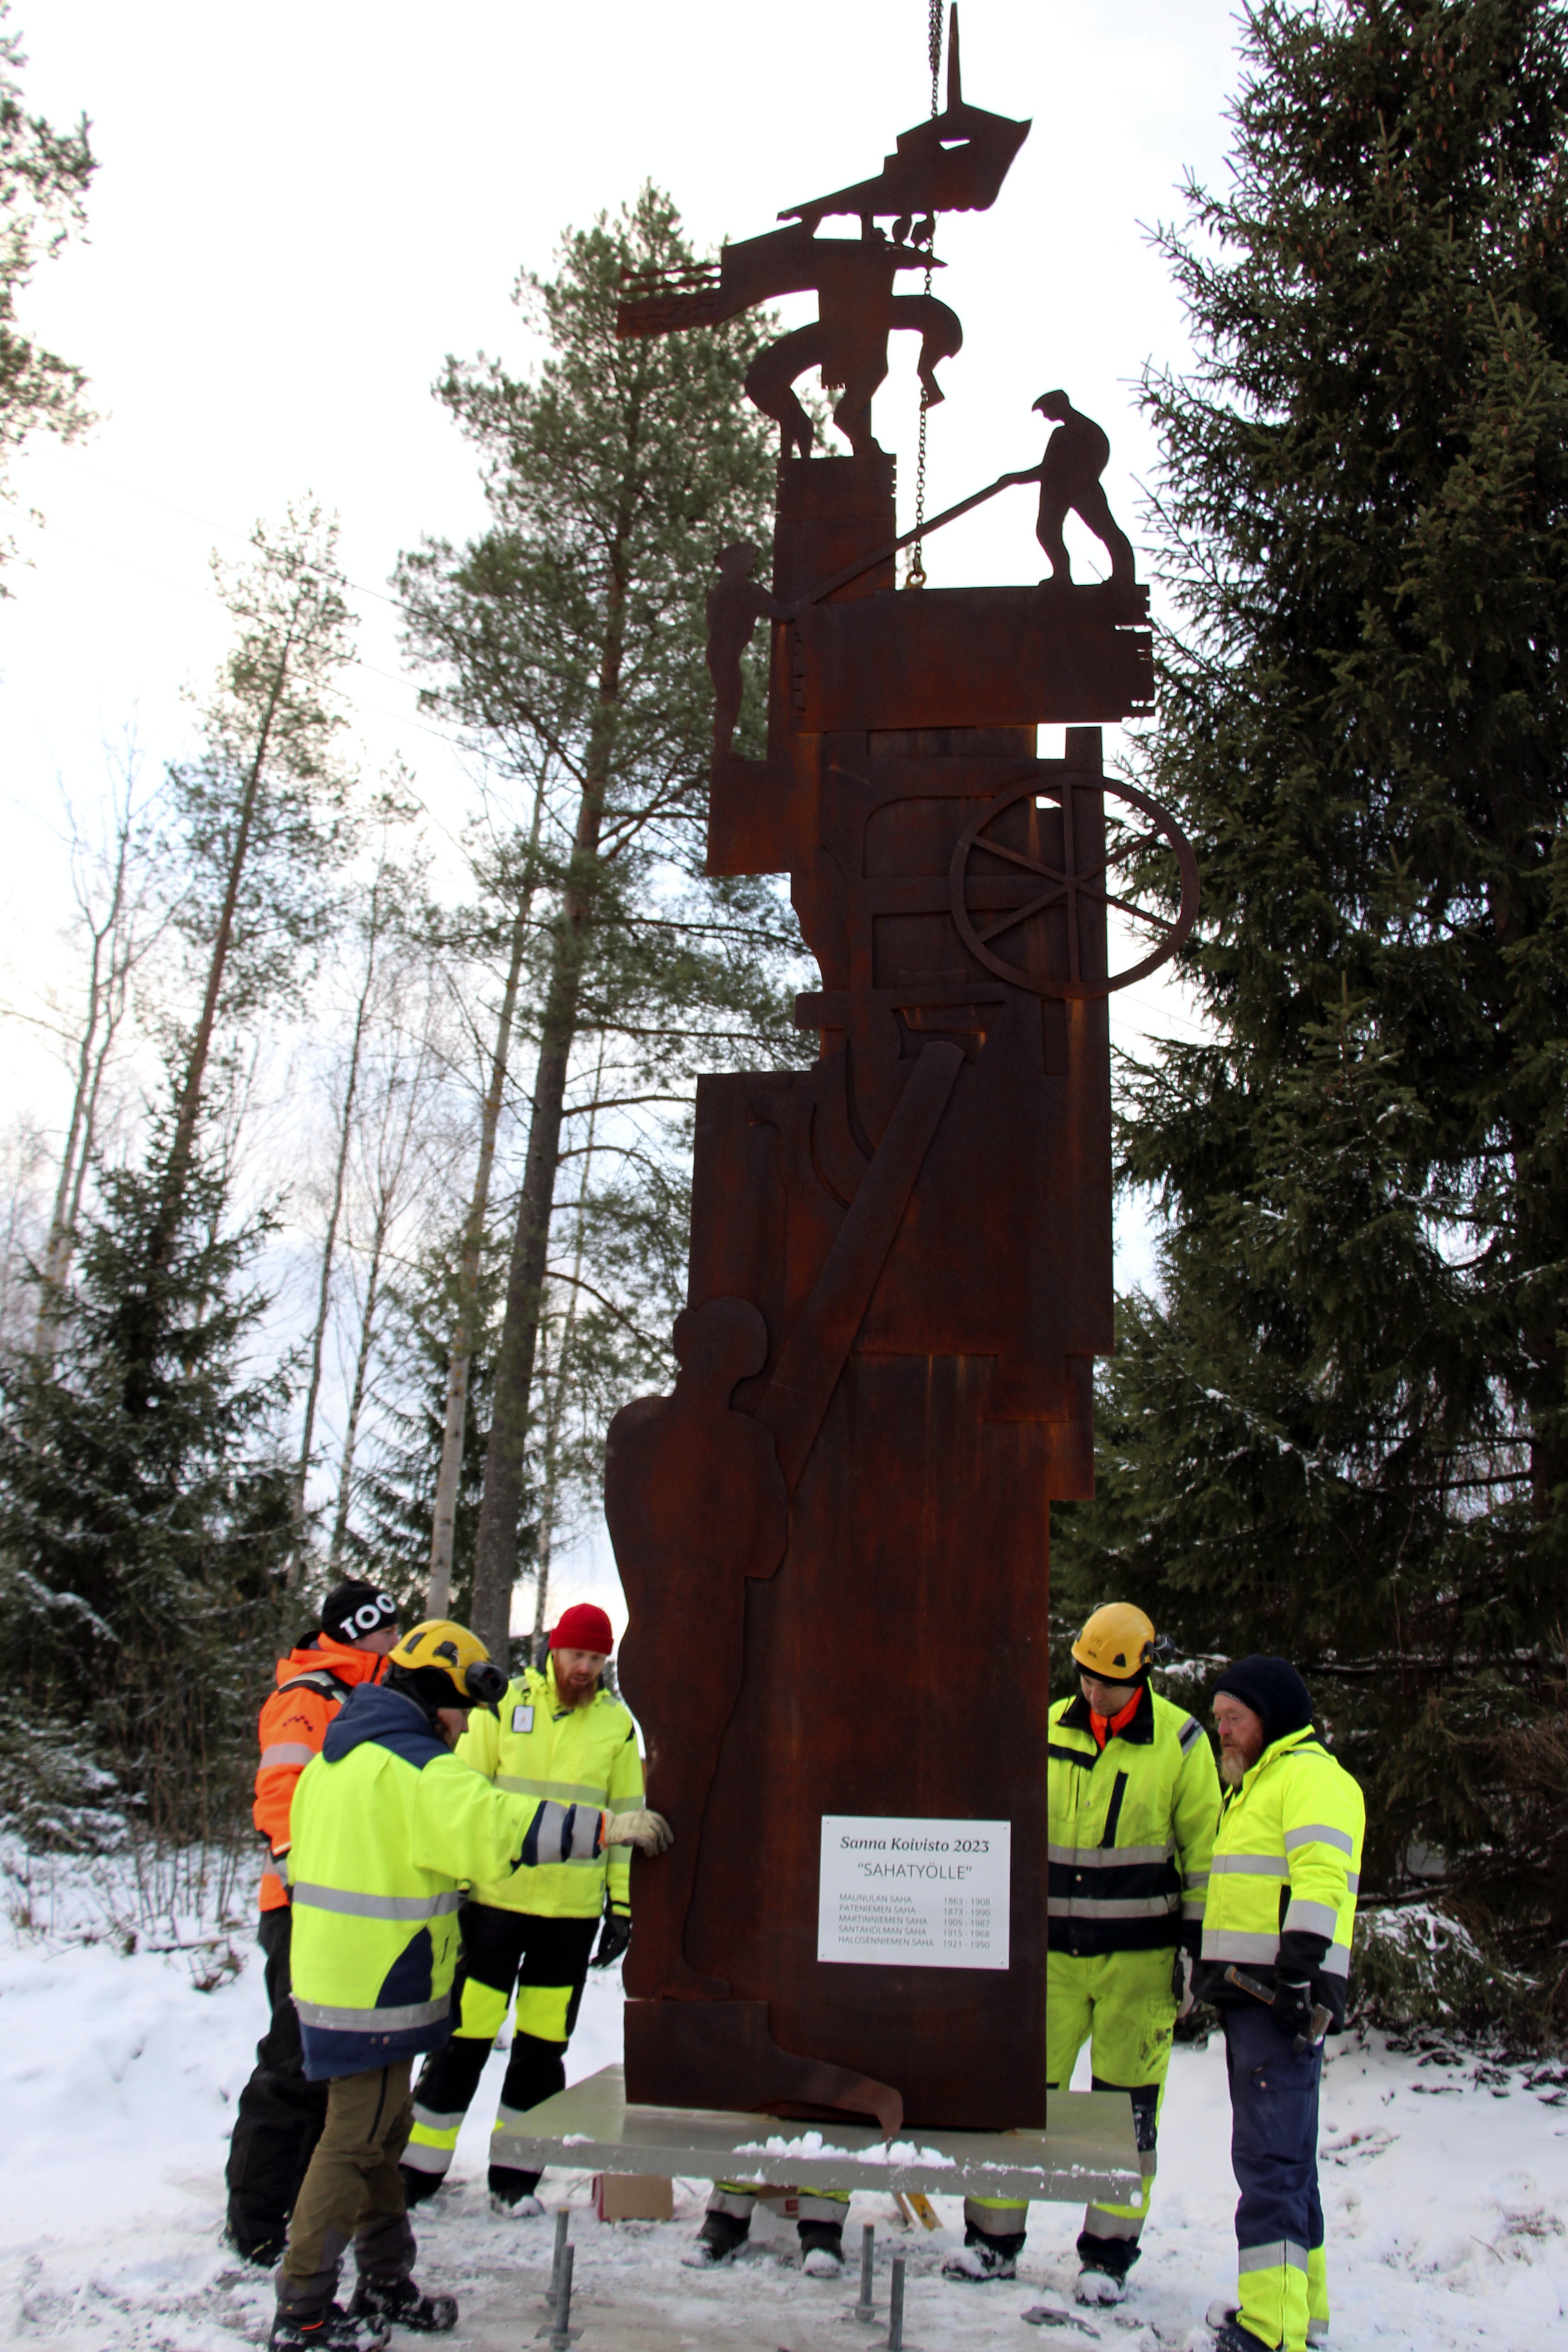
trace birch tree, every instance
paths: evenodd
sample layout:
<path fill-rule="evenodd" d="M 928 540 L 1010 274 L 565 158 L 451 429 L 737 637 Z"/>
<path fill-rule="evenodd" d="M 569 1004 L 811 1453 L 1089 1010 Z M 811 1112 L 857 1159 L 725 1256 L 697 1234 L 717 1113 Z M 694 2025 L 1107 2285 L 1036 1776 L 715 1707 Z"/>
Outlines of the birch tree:
<path fill-rule="evenodd" d="M 356 1457 L 390 1266 L 408 1254 L 398 1245 L 399 1229 L 412 1209 L 417 1217 L 417 1196 L 430 1164 L 432 1138 L 430 1114 L 440 1079 L 439 1063 L 427 1021 L 422 1033 L 404 1034 L 371 1067 L 362 1125 L 357 1209 L 358 1231 L 351 1229 L 357 1315 L 330 1557 L 334 1572 L 342 1560 L 355 1491 Z"/>
<path fill-rule="evenodd" d="M 212 559 L 219 593 L 236 625 L 236 636 L 213 688 L 198 707 L 203 743 L 197 757 L 170 769 L 170 787 L 189 873 L 177 912 L 199 991 L 195 1024 L 175 1041 L 172 1059 L 174 1109 L 163 1181 L 163 1227 L 172 1233 L 180 1214 L 219 1027 L 250 1022 L 263 1007 L 296 1002 L 331 913 L 333 877 L 354 839 L 347 808 L 348 777 L 335 757 L 342 673 L 352 657 L 351 628 L 336 560 L 337 524 L 313 505 L 288 510 L 280 526 L 256 525 L 250 561 L 236 565 Z"/>
<path fill-rule="evenodd" d="M 331 1318 L 339 1234 L 345 1204 L 363 1066 L 406 966 L 406 946 L 417 879 L 392 858 L 384 823 L 377 859 L 366 888 L 353 898 L 350 928 L 359 956 L 347 1030 L 329 1088 L 332 1108 L 331 1155 L 326 1187 L 326 1217 L 317 1276 L 314 1308 L 307 1352 L 307 1370 L 296 1483 L 296 1522 L 303 1529 L 327 1337 Z"/>
<path fill-rule="evenodd" d="M 65 803 L 70 887 L 76 910 L 69 940 L 84 961 L 80 998 L 69 1008 L 52 1001 L 40 1024 L 59 1038 L 70 1073 L 71 1097 L 39 1271 L 34 1344 L 47 1348 L 68 1277 L 111 1071 L 124 1042 L 133 980 L 161 941 L 173 911 L 162 872 L 165 843 L 155 802 L 140 793 L 134 747 L 128 746 L 125 757 L 112 766 L 95 829 L 68 799 Z"/>

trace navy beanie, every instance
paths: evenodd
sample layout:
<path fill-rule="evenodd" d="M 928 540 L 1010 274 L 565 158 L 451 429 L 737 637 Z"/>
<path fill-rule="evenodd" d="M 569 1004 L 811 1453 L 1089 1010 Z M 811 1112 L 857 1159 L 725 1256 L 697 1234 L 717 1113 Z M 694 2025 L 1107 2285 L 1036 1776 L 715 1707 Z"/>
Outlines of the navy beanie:
<path fill-rule="evenodd" d="M 1240 1700 L 1260 1717 L 1268 1744 L 1311 1725 L 1312 1703 L 1304 1681 L 1288 1661 L 1276 1656 L 1252 1654 L 1229 1665 L 1217 1680 L 1212 1696 L 1226 1693 Z"/>

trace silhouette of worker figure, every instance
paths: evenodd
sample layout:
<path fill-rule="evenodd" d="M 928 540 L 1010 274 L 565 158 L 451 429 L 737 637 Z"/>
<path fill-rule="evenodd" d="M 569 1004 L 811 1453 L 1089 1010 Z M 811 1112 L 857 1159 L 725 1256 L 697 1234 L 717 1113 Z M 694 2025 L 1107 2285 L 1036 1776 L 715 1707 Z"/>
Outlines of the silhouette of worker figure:
<path fill-rule="evenodd" d="M 1041 395 L 1032 406 L 1057 425 L 1039 466 L 1011 478 L 1019 482 L 1038 479 L 1041 487 L 1036 535 L 1051 565 L 1051 580 L 1070 584 L 1071 564 L 1062 534 L 1067 514 L 1075 512 L 1104 545 L 1110 559 L 1112 582 L 1131 587 L 1136 582 L 1132 545 L 1115 521 L 1100 479 L 1110 455 L 1110 440 L 1100 425 L 1074 408 L 1064 390 L 1058 389 Z"/>
<path fill-rule="evenodd" d="M 681 1831 L 675 1851 L 681 1862 L 642 1881 L 637 1894 L 637 1929 L 625 1969 L 627 1990 L 637 1995 L 723 1998 L 729 1986 L 693 1969 L 683 1954 L 683 1933 L 700 1848 L 700 1832 L 723 1738 L 744 1678 L 747 1579 L 771 1577 L 784 1558 L 790 1499 L 770 1428 L 730 1405 L 737 1383 L 762 1370 L 769 1350 L 766 1324 L 756 1307 L 739 1297 L 719 1297 L 677 1317 L 672 1339 L 679 1370 L 673 1395 L 637 1399 L 614 1416 L 606 1447 L 605 1510 L 634 1628 L 624 1648 L 619 1680 L 628 1704 L 646 1724 L 658 1720 L 679 1727 L 667 1745 L 650 1734 L 648 1780 L 657 1801 Z M 677 1688 L 682 1702 L 672 1713 L 667 1695 Z"/>
<path fill-rule="evenodd" d="M 781 617 L 783 609 L 768 591 L 750 577 L 761 551 L 752 542 L 740 541 L 721 549 L 716 560 L 720 578 L 706 598 L 707 645 L 706 658 L 715 694 L 713 750 L 715 764 L 727 757 L 741 709 L 743 688 L 742 662 L 760 620 Z"/>
<path fill-rule="evenodd" d="M 954 355 L 962 346 L 963 329 L 955 312 L 929 294 L 895 295 L 894 285 L 900 272 L 944 267 L 928 249 L 890 242 L 879 225 L 868 219 L 860 239 L 816 238 L 804 221 L 747 242 L 761 251 L 755 274 L 768 262 L 785 290 L 814 289 L 818 295 L 819 318 L 766 347 L 752 362 L 744 380 L 749 398 L 781 425 L 781 456 L 810 454 L 815 427 L 792 386 L 808 370 L 818 369 L 825 390 L 839 393 L 832 417 L 857 457 L 868 458 L 879 449 L 871 428 L 871 401 L 889 373 L 889 338 L 893 330 L 917 331 L 922 337 L 919 373 L 928 406 L 942 396 L 933 371 L 938 360 Z M 747 248 L 725 247 L 726 265 Z"/>
<path fill-rule="evenodd" d="M 1031 125 L 977 108 L 963 99 L 955 15 L 949 33 L 946 109 L 899 136 L 879 175 L 790 207 L 778 216 L 784 226 L 723 247 L 719 264 L 636 274 L 637 294 L 617 308 L 617 334 L 659 335 L 718 324 L 782 295 L 816 291 L 819 318 L 763 348 L 744 379 L 749 398 L 781 426 L 781 457 L 810 457 L 816 429 L 793 387 L 802 374 L 818 370 L 826 391 L 838 392 L 833 420 L 860 460 L 879 453 L 871 425 L 871 400 L 888 376 L 888 339 L 895 330 L 921 334 L 920 379 L 927 407 L 942 398 L 934 366 L 959 352 L 963 332 L 954 311 L 928 293 L 895 294 L 899 273 L 941 268 L 931 247 L 940 215 L 988 209 Z M 858 219 L 859 237 L 821 237 L 816 231 L 831 216 Z M 879 224 L 884 218 L 894 223 L 891 241 Z"/>

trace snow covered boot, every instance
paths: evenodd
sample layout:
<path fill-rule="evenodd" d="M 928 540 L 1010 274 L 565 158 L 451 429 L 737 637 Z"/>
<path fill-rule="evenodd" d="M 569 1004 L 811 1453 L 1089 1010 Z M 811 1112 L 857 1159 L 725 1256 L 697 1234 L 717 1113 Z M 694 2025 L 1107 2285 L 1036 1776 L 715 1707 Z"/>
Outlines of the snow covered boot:
<path fill-rule="evenodd" d="M 817 2278 L 837 2278 L 843 2274 L 844 2263 L 841 2224 L 815 2221 L 801 2221 L 796 2225 L 802 2251 L 802 2266 L 806 2275 Z"/>
<path fill-rule="evenodd" d="M 750 2218 L 739 2219 L 719 2210 L 709 2210 L 698 2237 L 680 2257 L 683 2266 L 695 2269 L 707 2269 L 729 2263 L 737 2255 L 749 2236 Z"/>
<path fill-rule="evenodd" d="M 378 2321 L 356 2318 L 334 2303 L 326 2313 L 312 2320 L 300 2314 L 277 2314 L 268 2341 L 268 2352 L 384 2352 L 391 2336 L 389 2326 Z"/>
<path fill-rule="evenodd" d="M 487 2182 L 492 2212 L 508 2212 L 519 2219 L 539 2218 L 545 2210 L 536 2193 L 542 2176 L 541 2172 L 492 2164 L 488 2170 Z"/>
<path fill-rule="evenodd" d="M 1016 2279 L 1017 2261 L 1025 2242 L 1023 2233 L 990 2237 L 970 2230 L 963 2247 L 948 2255 L 942 2265 L 942 2276 L 970 2283 L 999 2282 Z"/>
<path fill-rule="evenodd" d="M 1087 2265 L 1079 2273 L 1074 2290 L 1076 2302 L 1084 2305 L 1113 2305 L 1124 2301 L 1127 2291 L 1127 2279 L 1093 2266 Z"/>
<path fill-rule="evenodd" d="M 384 2326 L 394 2326 L 422 2333 L 447 2332 L 456 2326 L 459 2309 L 455 2296 L 424 2294 L 411 2277 L 395 2275 L 362 2274 L 350 2310 L 350 2315 Z"/>

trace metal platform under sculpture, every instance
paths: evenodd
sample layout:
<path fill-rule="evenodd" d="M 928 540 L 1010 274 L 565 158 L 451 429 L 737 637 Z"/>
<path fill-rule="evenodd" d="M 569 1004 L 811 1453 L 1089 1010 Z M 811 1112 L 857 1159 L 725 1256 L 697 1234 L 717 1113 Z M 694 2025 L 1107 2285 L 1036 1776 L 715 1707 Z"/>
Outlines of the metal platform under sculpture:
<path fill-rule="evenodd" d="M 621 2067 L 610 2065 L 538 2105 L 528 2115 L 529 2137 L 515 2137 L 519 2164 L 595 2171 L 752 2180 L 789 2186 L 987 2195 L 1029 2200 L 1136 2201 L 1142 2189 L 1130 2103 L 1124 2094 L 1052 2092 L 1047 2128 L 1005 2132 L 921 2131 L 918 2139 L 886 2141 L 876 2128 L 836 2121 L 816 2125 L 770 2115 L 628 2104 Z"/>

